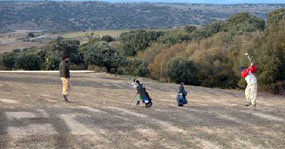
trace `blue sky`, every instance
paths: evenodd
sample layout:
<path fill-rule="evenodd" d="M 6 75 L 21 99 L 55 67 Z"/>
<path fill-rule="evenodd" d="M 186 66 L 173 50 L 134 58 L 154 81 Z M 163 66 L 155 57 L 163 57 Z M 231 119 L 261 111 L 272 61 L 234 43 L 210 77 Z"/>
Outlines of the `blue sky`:
<path fill-rule="evenodd" d="M 254 4 L 285 4 L 285 0 L 50 0 L 53 1 L 95 1 L 112 2 L 114 3 L 119 2 L 158 2 L 175 3 L 198 3 L 215 4 L 239 4 L 243 3 Z M 44 1 L 42 0 L 0 0 L 1 1 Z"/>
<path fill-rule="evenodd" d="M 219 4 L 230 4 L 247 3 L 281 3 L 285 4 L 285 0 L 96 0 L 99 1 L 116 2 L 165 2 L 174 3 L 178 2 L 187 3 L 202 3 Z M 78 0 L 81 1 L 85 1 L 83 0 Z"/>

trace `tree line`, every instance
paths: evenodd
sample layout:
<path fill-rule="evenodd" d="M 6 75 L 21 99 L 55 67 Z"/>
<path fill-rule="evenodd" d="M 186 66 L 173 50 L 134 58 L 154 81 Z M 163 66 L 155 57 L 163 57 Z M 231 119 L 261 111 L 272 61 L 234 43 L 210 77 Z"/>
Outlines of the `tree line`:
<path fill-rule="evenodd" d="M 245 87 L 245 82 L 240 76 L 240 66 L 248 66 L 249 62 L 243 53 L 249 53 L 252 57 L 253 61 L 259 69 L 257 75 L 260 88 L 266 90 L 276 93 L 285 87 L 284 81 L 285 77 L 285 9 L 281 9 L 270 13 L 267 22 L 253 15 L 246 13 L 239 13 L 234 15 L 226 21 L 222 21 L 201 27 L 189 26 L 185 26 L 177 29 L 156 31 L 158 30 L 137 30 L 124 33 L 117 39 L 107 36 L 100 38 L 91 38 L 87 43 L 83 44 L 76 40 L 58 39 L 41 48 L 29 48 L 22 50 L 15 50 L 9 53 L 5 53 L 0 56 L 0 64 L 3 69 L 46 70 L 54 70 L 58 69 L 62 54 L 67 53 L 71 55 L 71 69 L 92 69 L 98 71 L 105 71 L 111 73 L 148 77 L 164 82 L 182 82 L 192 85 L 199 85 L 208 87 L 231 88 L 241 88 Z"/>

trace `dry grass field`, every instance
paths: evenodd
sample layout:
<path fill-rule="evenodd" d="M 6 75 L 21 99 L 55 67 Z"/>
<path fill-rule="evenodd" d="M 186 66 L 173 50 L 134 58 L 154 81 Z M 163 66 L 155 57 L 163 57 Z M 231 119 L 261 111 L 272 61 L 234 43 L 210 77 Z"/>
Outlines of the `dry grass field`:
<path fill-rule="evenodd" d="M 86 43 L 88 39 L 87 37 L 91 35 L 91 33 L 94 33 L 93 37 L 97 35 L 101 37 L 105 35 L 109 35 L 115 38 L 119 37 L 121 33 L 129 31 L 127 30 L 104 30 L 80 32 L 72 32 L 61 34 L 54 34 L 48 33 L 41 36 L 46 36 L 42 39 L 41 39 L 34 41 L 25 41 L 25 39 L 28 39 L 27 34 L 27 33 L 32 31 L 26 30 L 21 30 L 19 31 L 9 33 L 1 34 L 0 35 L 0 54 L 6 52 L 10 52 L 14 50 L 15 49 L 22 49 L 32 47 L 41 47 L 45 45 L 50 41 L 56 39 L 57 36 L 61 36 L 65 38 L 72 39 L 76 39 L 81 41 L 81 43 Z"/>
<path fill-rule="evenodd" d="M 18 73 L 0 73 L 0 149 L 17 148 L 114 148 L 190 148 L 235 148 L 239 149 L 250 148 L 269 148 L 280 149 L 285 148 L 285 97 L 262 93 L 259 94 L 256 108 L 242 106 L 245 102 L 243 91 L 233 90 L 212 89 L 203 87 L 187 86 L 189 105 L 182 107 L 177 107 L 175 102 L 177 84 L 164 84 L 143 78 L 143 82 L 153 99 L 153 106 L 149 108 L 134 105 L 135 90 L 130 86 L 131 78 L 99 73 L 88 73 L 72 74 L 72 90 L 69 103 L 64 102 L 61 93 L 61 84 L 57 73 L 40 74 Z"/>
<path fill-rule="evenodd" d="M 90 31 L 82 32 L 84 31 L 78 32 L 72 32 L 63 34 L 61 35 L 65 38 L 77 38 L 89 36 L 92 34 L 90 33 L 94 33 L 94 37 L 96 35 L 100 36 L 109 35 L 115 38 L 118 38 L 119 37 L 121 33 L 129 31 L 127 30 L 99 30 L 97 31 Z"/>
<path fill-rule="evenodd" d="M 45 45 L 46 45 L 46 43 L 34 42 L 24 42 L 20 41 L 18 42 L 13 43 L 2 45 L 0 45 L 0 54 L 6 52 L 10 52 L 14 50 L 15 49 L 22 49 L 32 47 L 41 47 Z"/>
<path fill-rule="evenodd" d="M 28 41 L 30 38 L 26 35 L 30 32 L 34 32 L 30 30 L 19 30 L 17 31 L 8 33 L 0 34 L 0 54 L 6 52 L 10 52 L 14 50 L 15 49 L 22 49 L 32 47 L 40 47 L 45 45 L 50 39 L 46 40 L 48 41 L 42 40 L 44 41 Z M 47 36 L 48 38 L 52 38 L 54 39 L 56 35 L 44 35 Z M 42 33 L 33 33 L 36 34 L 36 35 L 39 34 L 36 38 L 40 37 L 40 34 Z"/>

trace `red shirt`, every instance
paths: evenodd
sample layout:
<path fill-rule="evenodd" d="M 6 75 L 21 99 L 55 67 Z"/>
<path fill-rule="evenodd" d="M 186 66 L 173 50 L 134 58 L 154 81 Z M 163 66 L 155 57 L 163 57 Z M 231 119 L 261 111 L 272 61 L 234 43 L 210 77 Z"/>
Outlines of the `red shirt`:
<path fill-rule="evenodd" d="M 256 66 L 252 66 L 247 69 L 242 71 L 241 76 L 244 78 L 246 78 L 249 73 L 249 72 L 254 73 L 258 72 L 257 71 L 257 67 Z"/>

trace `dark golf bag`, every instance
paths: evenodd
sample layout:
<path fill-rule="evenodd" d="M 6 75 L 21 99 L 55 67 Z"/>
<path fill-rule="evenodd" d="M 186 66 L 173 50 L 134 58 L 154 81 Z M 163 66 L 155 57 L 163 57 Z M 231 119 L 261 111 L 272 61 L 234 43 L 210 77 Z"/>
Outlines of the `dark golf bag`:
<path fill-rule="evenodd" d="M 177 104 L 178 106 L 182 106 L 188 103 L 187 99 L 186 98 L 183 94 L 184 93 L 179 93 L 177 97 Z"/>
<path fill-rule="evenodd" d="M 139 86 L 137 88 L 138 93 L 142 96 L 142 100 L 146 107 L 148 107 L 152 106 L 152 100 L 149 95 L 145 88 L 142 84 L 139 84 Z"/>
<path fill-rule="evenodd" d="M 143 96 L 143 102 L 145 103 L 145 107 L 149 107 L 152 106 L 152 99 L 150 98 L 148 93 L 146 92 L 145 96 Z"/>

